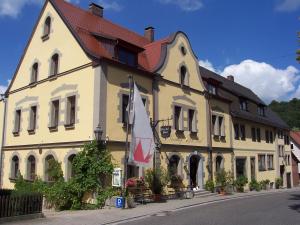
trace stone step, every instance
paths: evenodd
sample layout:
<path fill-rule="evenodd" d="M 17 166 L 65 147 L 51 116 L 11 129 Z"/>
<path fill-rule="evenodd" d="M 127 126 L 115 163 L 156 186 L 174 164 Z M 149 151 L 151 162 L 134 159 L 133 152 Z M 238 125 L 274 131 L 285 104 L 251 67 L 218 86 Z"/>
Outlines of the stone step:
<path fill-rule="evenodd" d="M 198 191 L 194 191 L 194 197 L 206 197 L 210 196 L 217 195 L 216 193 L 211 193 L 210 191 L 202 190 L 196 190 Z"/>

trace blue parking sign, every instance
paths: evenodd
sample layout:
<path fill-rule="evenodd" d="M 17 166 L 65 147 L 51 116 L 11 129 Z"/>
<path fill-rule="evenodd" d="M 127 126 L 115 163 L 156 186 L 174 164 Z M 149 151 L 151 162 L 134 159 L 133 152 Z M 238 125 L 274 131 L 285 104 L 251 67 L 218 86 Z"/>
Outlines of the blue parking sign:
<path fill-rule="evenodd" d="M 116 200 L 116 208 L 123 208 L 124 200 L 124 198 L 122 197 L 117 197 Z"/>

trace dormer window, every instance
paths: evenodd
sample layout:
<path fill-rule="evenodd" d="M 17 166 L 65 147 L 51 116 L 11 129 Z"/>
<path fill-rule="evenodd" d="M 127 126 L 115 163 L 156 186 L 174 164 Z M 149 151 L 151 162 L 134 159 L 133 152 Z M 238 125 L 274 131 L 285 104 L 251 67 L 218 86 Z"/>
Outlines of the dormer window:
<path fill-rule="evenodd" d="M 58 54 L 54 54 L 51 58 L 50 72 L 50 76 L 54 76 L 58 74 L 59 57 L 59 55 Z"/>
<path fill-rule="evenodd" d="M 124 48 L 120 47 L 118 49 L 118 60 L 121 62 L 130 66 L 135 66 L 133 67 L 137 66 L 137 54 Z"/>
<path fill-rule="evenodd" d="M 244 111 L 248 111 L 248 104 L 246 99 L 240 99 L 240 109 Z"/>
<path fill-rule="evenodd" d="M 37 82 L 38 70 L 38 63 L 34 63 L 32 67 L 31 76 L 31 77 L 30 83 L 33 84 L 31 83 L 36 83 Z"/>
<path fill-rule="evenodd" d="M 215 85 L 208 83 L 207 88 L 208 88 L 208 92 L 211 94 L 216 95 L 217 93 L 217 87 Z"/>
<path fill-rule="evenodd" d="M 50 32 L 51 28 L 51 18 L 48 16 L 45 21 L 44 26 L 43 34 L 42 38 L 44 41 L 48 39 L 49 37 Z"/>
<path fill-rule="evenodd" d="M 186 86 L 190 85 L 188 83 L 188 77 L 187 70 L 185 66 L 181 66 L 180 69 L 180 83 L 182 86 Z"/>
<path fill-rule="evenodd" d="M 265 107 L 263 106 L 259 106 L 258 105 L 257 110 L 258 115 L 263 116 L 265 116 Z"/>

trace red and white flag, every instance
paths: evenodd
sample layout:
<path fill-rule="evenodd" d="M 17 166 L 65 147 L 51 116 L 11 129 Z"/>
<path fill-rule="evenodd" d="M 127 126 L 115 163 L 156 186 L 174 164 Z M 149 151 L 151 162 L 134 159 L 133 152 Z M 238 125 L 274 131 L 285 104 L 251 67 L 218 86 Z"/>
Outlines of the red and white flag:
<path fill-rule="evenodd" d="M 153 133 L 152 129 L 150 125 L 150 120 L 147 114 L 145 106 L 143 102 L 139 90 L 134 82 L 134 91 L 130 113 L 129 117 L 132 123 L 131 141 L 130 146 L 129 163 L 133 163 L 139 165 L 148 166 L 152 161 L 155 148 Z"/>

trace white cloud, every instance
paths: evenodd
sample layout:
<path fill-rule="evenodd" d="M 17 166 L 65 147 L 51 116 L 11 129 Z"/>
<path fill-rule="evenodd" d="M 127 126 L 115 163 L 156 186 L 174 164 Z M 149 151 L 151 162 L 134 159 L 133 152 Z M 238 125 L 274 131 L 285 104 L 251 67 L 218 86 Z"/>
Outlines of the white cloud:
<path fill-rule="evenodd" d="M 298 10 L 300 7 L 300 0 L 280 0 L 280 2 L 275 6 L 275 10 L 283 12 L 287 12 L 294 11 Z"/>
<path fill-rule="evenodd" d="M 12 80 L 7 80 L 7 85 L 8 86 L 0 85 L 0 94 L 4 94 L 8 87 L 11 81 Z"/>
<path fill-rule="evenodd" d="M 99 1 L 99 5 L 101 5 L 104 9 L 105 10 L 120 11 L 124 8 L 116 1 L 106 0 L 99 0 L 98 3 Z"/>
<path fill-rule="evenodd" d="M 216 69 L 214 68 L 212 63 L 206 59 L 207 60 L 199 60 L 199 65 L 209 70 L 217 73 Z"/>
<path fill-rule="evenodd" d="M 251 89 L 253 91 L 266 102 L 268 103 L 273 100 L 287 100 L 294 97 L 300 97 L 300 86 L 297 85 L 300 80 L 300 71 L 292 66 L 288 66 L 287 68 L 283 69 L 276 68 L 269 64 L 263 62 L 259 62 L 249 59 L 248 59 L 236 64 L 230 65 L 224 68 L 220 73 L 222 76 L 226 77 L 229 75 L 233 75 L 236 82 Z M 213 71 L 217 71 L 208 60 L 204 60 L 205 63 L 201 63 L 203 67 L 205 67 Z"/>
<path fill-rule="evenodd" d="M 184 11 L 194 11 L 198 10 L 203 7 L 203 5 L 202 0 L 159 0 L 161 3 L 166 4 L 172 4 L 176 5 L 181 9 Z"/>

